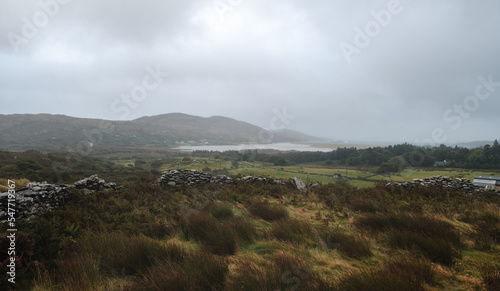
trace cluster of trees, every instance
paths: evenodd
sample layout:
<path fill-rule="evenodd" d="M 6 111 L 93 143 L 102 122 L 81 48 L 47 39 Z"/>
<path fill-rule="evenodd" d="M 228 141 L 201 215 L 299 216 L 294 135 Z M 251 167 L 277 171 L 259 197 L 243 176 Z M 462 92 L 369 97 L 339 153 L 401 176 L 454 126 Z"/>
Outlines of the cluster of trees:
<path fill-rule="evenodd" d="M 233 160 L 252 161 L 258 161 L 272 163 L 278 166 L 283 166 L 303 163 L 320 162 L 324 162 L 329 165 L 356 166 L 368 165 L 371 166 L 379 166 L 379 172 L 396 172 L 407 167 L 428 167 L 433 166 L 436 161 L 446 161 L 446 165 L 461 168 L 484 169 L 496 169 L 500 168 L 500 146 L 497 140 L 491 145 L 486 145 L 482 147 L 471 149 L 456 146 L 452 147 L 441 145 L 438 147 L 425 147 L 417 146 L 407 143 L 392 145 L 385 147 L 373 147 L 364 149 L 350 148 L 342 148 L 329 152 L 293 152 L 273 154 L 268 154 L 260 153 L 256 150 L 251 150 L 243 152 L 232 151 L 217 153 L 221 158 Z M 193 153 L 193 156 L 201 156 L 208 155 L 209 152 L 198 151 Z"/>

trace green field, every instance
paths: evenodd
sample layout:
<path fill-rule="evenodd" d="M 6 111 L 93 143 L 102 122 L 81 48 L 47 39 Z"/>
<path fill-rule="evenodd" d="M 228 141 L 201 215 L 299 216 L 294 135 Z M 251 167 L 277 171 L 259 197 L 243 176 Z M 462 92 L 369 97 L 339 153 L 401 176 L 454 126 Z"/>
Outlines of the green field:
<path fill-rule="evenodd" d="M 371 167 L 362 168 L 356 167 L 330 167 L 323 165 L 313 163 L 290 166 L 275 166 L 269 163 L 255 162 L 238 162 L 238 167 L 235 169 L 230 161 L 212 158 L 204 158 L 188 159 L 184 157 L 176 159 L 171 163 L 163 165 L 160 169 L 163 171 L 180 168 L 200 170 L 207 169 L 214 171 L 226 170 L 229 174 L 247 176 L 267 176 L 284 179 L 288 179 L 295 176 L 300 178 L 307 183 L 331 183 L 338 180 L 334 175 L 339 174 L 352 185 L 362 188 L 374 186 L 379 181 L 404 182 L 438 175 L 456 178 L 466 178 L 473 180 L 475 175 L 481 175 L 500 176 L 500 171 L 496 170 L 473 170 L 453 168 L 422 168 L 406 169 L 398 173 L 390 175 L 381 175 L 374 173 L 377 168 Z M 126 161 L 130 164 L 134 161 Z"/>

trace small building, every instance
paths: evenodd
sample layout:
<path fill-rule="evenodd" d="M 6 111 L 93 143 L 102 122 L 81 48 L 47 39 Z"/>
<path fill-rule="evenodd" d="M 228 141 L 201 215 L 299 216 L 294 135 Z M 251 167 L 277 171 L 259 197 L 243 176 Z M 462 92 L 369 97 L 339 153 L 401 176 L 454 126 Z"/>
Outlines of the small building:
<path fill-rule="evenodd" d="M 447 163 L 447 161 L 445 160 L 443 161 L 435 161 L 434 164 L 435 167 L 446 167 Z"/>
<path fill-rule="evenodd" d="M 477 186 L 486 188 L 487 189 L 493 189 L 500 190 L 500 177 L 492 176 L 488 176 L 476 175 L 473 181 L 473 184 Z"/>

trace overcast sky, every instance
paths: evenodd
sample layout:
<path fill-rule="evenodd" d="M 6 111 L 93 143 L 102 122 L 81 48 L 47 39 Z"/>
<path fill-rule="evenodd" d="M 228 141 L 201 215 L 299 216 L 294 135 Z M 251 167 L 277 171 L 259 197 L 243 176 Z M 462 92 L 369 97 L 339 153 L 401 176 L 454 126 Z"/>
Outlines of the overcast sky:
<path fill-rule="evenodd" d="M 312 0 L 222 0 L 148 1 L 4 0 L 0 2 L 0 114 L 27 113 L 65 114 L 70 116 L 122 120 L 174 112 L 178 112 L 207 117 L 217 115 L 230 117 L 270 129 L 285 128 L 340 140 L 449 143 L 477 140 L 492 140 L 500 136 L 500 0 L 463 1 L 407 0 L 396 1 Z"/>

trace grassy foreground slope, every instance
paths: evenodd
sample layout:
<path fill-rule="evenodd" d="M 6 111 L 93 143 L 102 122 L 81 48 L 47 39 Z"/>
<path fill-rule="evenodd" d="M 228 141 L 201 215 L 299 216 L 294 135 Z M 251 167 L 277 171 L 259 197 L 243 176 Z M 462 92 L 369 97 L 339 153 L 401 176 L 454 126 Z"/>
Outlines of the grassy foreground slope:
<path fill-rule="evenodd" d="M 321 185 L 306 192 L 283 186 L 243 184 L 221 187 L 213 185 L 190 188 L 161 188 L 153 180 L 144 179 L 125 185 L 124 189 L 87 194 L 75 190 L 71 201 L 62 209 L 48 213 L 32 221 L 18 223 L 18 268 L 16 288 L 20 290 L 440 290 L 500 290 L 500 195 L 466 196 L 439 188 L 405 190 L 378 185 L 370 188 L 360 189 L 343 182 Z M 6 227 L 2 226 L 0 259 L 5 267 L 7 241 L 5 233 Z M 12 287 L 2 276 L 1 289 Z"/>

